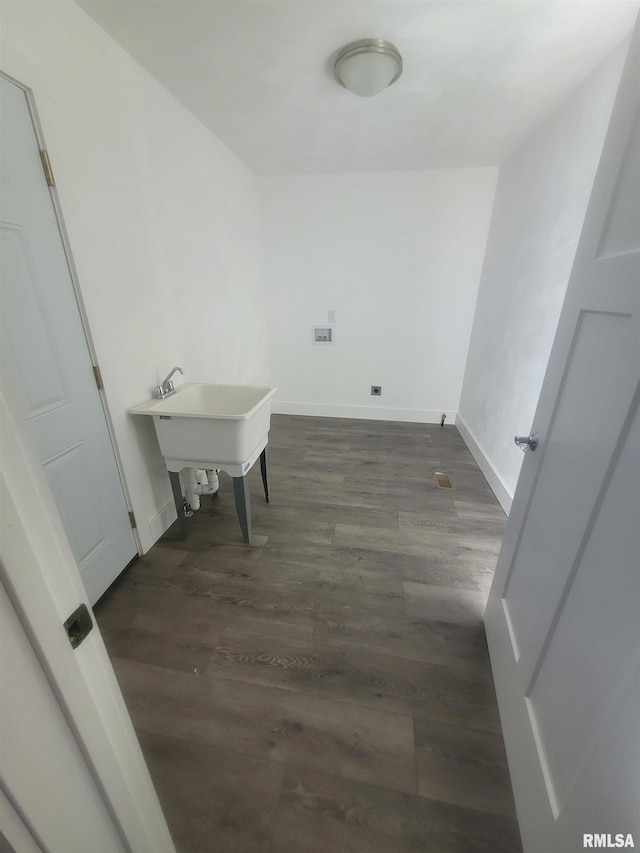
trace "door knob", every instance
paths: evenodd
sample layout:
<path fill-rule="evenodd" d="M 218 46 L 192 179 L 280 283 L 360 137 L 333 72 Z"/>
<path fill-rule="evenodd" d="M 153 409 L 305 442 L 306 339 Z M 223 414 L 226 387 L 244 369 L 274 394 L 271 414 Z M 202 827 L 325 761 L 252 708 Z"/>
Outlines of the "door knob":
<path fill-rule="evenodd" d="M 538 438 L 537 433 L 533 432 L 528 436 L 515 436 L 514 440 L 516 445 L 524 452 L 535 451 L 538 445 Z"/>

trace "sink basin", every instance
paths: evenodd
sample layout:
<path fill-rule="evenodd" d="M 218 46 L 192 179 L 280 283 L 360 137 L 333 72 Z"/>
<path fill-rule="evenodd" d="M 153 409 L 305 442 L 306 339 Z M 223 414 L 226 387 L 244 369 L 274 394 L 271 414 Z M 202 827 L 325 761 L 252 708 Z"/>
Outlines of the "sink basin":
<path fill-rule="evenodd" d="M 186 467 L 223 469 L 233 476 L 243 476 L 253 464 L 267 444 L 271 413 L 270 400 L 277 388 L 240 385 L 213 385 L 193 383 L 181 385 L 172 396 L 162 399 L 153 399 L 132 408 L 130 413 L 152 416 L 162 454 L 168 471 L 178 471 Z"/>

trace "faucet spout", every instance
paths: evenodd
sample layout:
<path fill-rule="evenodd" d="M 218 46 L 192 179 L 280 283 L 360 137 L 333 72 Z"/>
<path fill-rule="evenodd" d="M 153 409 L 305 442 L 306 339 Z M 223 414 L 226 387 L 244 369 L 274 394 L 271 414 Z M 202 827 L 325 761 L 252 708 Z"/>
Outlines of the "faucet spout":
<path fill-rule="evenodd" d="M 184 375 L 184 370 L 180 367 L 176 365 L 170 372 L 160 385 L 156 386 L 156 397 L 162 398 L 175 393 L 174 384 L 171 377 L 177 372 Z"/>

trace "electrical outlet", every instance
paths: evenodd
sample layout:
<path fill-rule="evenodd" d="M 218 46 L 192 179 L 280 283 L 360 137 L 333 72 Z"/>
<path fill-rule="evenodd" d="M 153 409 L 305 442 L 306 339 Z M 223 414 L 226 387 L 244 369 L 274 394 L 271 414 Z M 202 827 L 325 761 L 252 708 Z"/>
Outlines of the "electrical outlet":
<path fill-rule="evenodd" d="M 375 386 L 371 386 L 371 395 L 374 396 L 381 396 L 381 386 L 377 386 L 373 385 Z"/>

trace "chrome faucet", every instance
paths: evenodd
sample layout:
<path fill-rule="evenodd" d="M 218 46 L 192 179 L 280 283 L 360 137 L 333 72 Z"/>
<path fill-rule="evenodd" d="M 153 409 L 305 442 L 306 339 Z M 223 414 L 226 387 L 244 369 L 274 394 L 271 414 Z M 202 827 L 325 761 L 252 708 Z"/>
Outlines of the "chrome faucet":
<path fill-rule="evenodd" d="M 170 372 L 160 385 L 156 386 L 155 393 L 155 397 L 162 399 L 174 393 L 175 393 L 175 387 L 171 377 L 178 371 L 182 374 L 184 374 L 183 368 L 176 366 Z"/>

